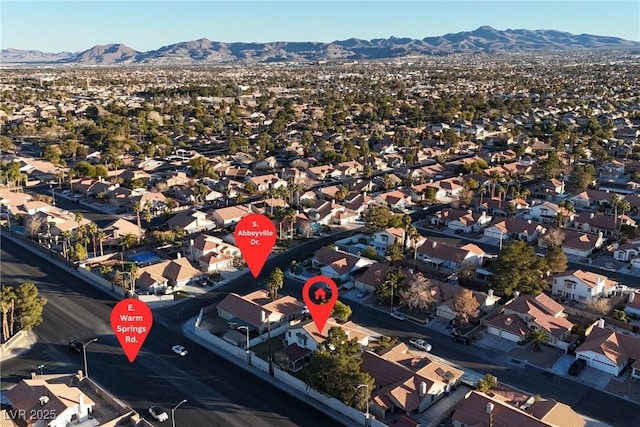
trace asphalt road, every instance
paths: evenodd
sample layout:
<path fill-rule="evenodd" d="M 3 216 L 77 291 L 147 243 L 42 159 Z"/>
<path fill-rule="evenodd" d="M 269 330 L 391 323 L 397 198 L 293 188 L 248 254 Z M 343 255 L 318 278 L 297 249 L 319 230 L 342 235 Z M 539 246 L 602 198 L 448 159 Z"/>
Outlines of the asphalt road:
<path fill-rule="evenodd" d="M 337 422 L 307 405 L 181 336 L 179 325 L 171 330 L 156 321 L 135 362 L 129 363 L 111 330 L 109 323 L 110 311 L 115 304 L 114 300 L 64 271 L 2 238 L 2 282 L 8 284 L 15 284 L 30 280 L 37 283 L 42 295 L 48 299 L 44 312 L 44 323 L 34 329 L 39 341 L 21 356 L 2 362 L 2 387 L 6 389 L 26 377 L 39 365 L 44 364 L 44 373 L 74 372 L 83 367 L 82 356 L 68 349 L 66 343 L 73 338 L 85 342 L 97 336 L 98 341 L 87 346 L 89 375 L 115 395 L 146 417 L 148 405 L 158 404 L 168 411 L 184 398 L 189 400 L 176 411 L 176 426 L 336 426 Z M 170 347 L 175 344 L 184 344 L 189 350 L 189 355 L 183 358 L 173 354 Z"/>

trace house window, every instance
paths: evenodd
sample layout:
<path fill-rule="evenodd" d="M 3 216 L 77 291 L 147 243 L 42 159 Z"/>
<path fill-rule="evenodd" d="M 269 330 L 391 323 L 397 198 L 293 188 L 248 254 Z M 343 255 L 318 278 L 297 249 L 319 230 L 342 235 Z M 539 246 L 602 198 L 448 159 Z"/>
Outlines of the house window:
<path fill-rule="evenodd" d="M 565 281 L 565 288 L 568 289 L 575 289 L 576 287 L 576 283 L 572 281 Z"/>

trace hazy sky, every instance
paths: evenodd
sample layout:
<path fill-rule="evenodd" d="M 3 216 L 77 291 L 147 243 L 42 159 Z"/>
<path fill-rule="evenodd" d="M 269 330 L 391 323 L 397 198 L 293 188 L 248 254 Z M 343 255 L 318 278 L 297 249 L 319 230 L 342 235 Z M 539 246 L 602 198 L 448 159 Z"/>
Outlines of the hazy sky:
<path fill-rule="evenodd" d="M 364 39 L 385 38 L 390 36 L 419 38 L 475 29 L 483 24 L 502 30 L 510 28 L 553 29 L 577 34 L 584 33 L 613 36 L 640 41 L 640 0 L 612 1 L 455 1 L 439 1 L 419 0 L 409 2 L 369 1 L 310 1 L 302 0 L 278 2 L 270 1 L 103 1 L 0 1 L 1 48 L 35 49 L 50 52 L 84 50 L 98 44 L 123 43 L 141 52 L 177 42 L 204 38 L 225 42 L 310 41 L 327 42 L 355 37 Z"/>

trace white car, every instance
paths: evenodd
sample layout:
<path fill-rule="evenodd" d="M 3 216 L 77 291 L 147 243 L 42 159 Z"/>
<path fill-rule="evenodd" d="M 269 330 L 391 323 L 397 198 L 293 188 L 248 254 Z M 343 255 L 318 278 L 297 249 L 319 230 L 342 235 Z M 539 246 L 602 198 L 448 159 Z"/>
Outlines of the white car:
<path fill-rule="evenodd" d="M 606 271 L 613 272 L 617 272 L 617 270 L 614 265 L 610 264 L 605 264 L 604 266 L 600 267 L 601 270 Z"/>
<path fill-rule="evenodd" d="M 168 420 L 168 414 L 158 406 L 154 405 L 148 408 L 148 410 L 150 415 L 156 420 L 160 422 L 163 422 Z"/>
<path fill-rule="evenodd" d="M 406 317 L 402 314 L 396 311 L 394 311 L 390 313 L 390 316 L 398 320 L 404 321 L 405 319 L 406 321 Z"/>
<path fill-rule="evenodd" d="M 426 352 L 430 352 L 433 346 L 423 339 L 412 339 L 409 341 L 411 345 L 417 348 Z"/>
<path fill-rule="evenodd" d="M 172 348 L 173 352 L 181 356 L 185 356 L 189 353 L 188 352 L 182 345 L 174 345 Z"/>

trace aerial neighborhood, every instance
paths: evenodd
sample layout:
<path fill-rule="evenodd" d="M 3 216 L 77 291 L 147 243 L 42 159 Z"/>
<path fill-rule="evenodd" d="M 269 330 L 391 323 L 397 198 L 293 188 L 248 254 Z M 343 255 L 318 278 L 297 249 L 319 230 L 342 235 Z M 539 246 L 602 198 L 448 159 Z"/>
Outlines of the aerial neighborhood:
<path fill-rule="evenodd" d="M 27 247 L 115 298 L 138 298 L 154 309 L 204 302 L 171 318 L 190 322 L 193 341 L 264 372 L 294 394 L 304 394 L 361 426 L 587 426 L 595 419 L 616 426 L 615 416 L 556 391 L 550 384 L 555 377 L 566 391 L 574 387 L 640 405 L 640 118 L 638 63 L 621 56 L 611 67 L 598 66 L 611 58 L 604 52 L 600 62 L 587 63 L 577 56 L 538 58 L 525 68 L 519 63 L 478 61 L 487 73 L 457 60 L 350 62 L 316 65 L 288 64 L 205 69 L 57 69 L 2 70 L 0 206 L 3 242 Z M 273 223 L 278 237 L 265 269 L 253 280 L 233 235 L 237 223 L 249 214 L 266 215 Z M 340 297 L 322 331 L 311 319 L 301 293 L 304 282 L 318 274 L 334 280 Z M 81 372 L 62 384 L 33 376 L 6 393 L 14 408 L 29 409 L 38 388 L 63 400 L 84 381 Z M 81 400 L 55 425 L 89 416 L 95 397 L 80 393 Z M 6 307 L 3 293 L 3 343 L 18 322 Z M 315 297 L 327 299 L 331 290 L 316 288 Z M 579 62 L 585 75 L 571 68 Z"/>

